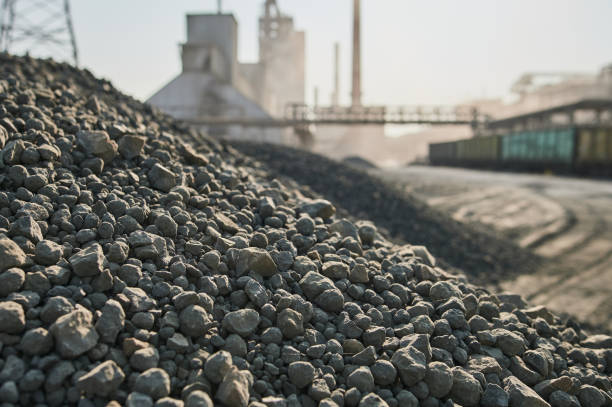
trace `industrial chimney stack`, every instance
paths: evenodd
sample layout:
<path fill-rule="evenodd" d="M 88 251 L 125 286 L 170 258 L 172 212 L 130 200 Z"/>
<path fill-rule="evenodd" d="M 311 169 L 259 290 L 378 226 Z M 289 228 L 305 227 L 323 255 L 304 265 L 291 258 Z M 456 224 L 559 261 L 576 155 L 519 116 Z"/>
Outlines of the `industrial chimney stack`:
<path fill-rule="evenodd" d="M 334 71 L 333 84 L 334 86 L 333 89 L 331 105 L 335 107 L 339 105 L 339 44 L 337 41 L 334 45 Z"/>
<path fill-rule="evenodd" d="M 353 44 L 352 67 L 352 107 L 356 107 L 361 106 L 361 69 L 360 46 L 360 0 L 354 0 L 353 7 L 354 18 L 353 21 Z"/>

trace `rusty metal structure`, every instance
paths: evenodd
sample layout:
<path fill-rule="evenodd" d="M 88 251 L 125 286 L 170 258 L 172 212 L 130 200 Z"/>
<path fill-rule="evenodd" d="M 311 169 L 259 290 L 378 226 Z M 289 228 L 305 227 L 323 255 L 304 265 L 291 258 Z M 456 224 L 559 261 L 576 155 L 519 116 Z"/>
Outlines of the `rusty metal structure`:
<path fill-rule="evenodd" d="M 21 51 L 38 56 L 47 56 L 59 60 L 65 59 L 78 66 L 78 50 L 72 22 L 69 0 L 4 0 L 2 6 L 0 36 L 0 49 L 5 52 L 16 52 Z"/>

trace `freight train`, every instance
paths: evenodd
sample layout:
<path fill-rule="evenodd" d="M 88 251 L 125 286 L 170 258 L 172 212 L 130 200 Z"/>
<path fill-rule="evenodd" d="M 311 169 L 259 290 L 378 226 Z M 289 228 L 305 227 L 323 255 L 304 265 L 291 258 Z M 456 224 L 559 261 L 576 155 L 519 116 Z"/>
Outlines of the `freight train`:
<path fill-rule="evenodd" d="M 539 130 L 529 130 L 513 132 L 501 135 L 482 136 L 449 142 L 429 144 L 429 161 L 431 165 L 455 166 L 507 170 L 584 174 L 606 176 L 612 176 L 612 127 L 598 127 L 573 126 Z"/>

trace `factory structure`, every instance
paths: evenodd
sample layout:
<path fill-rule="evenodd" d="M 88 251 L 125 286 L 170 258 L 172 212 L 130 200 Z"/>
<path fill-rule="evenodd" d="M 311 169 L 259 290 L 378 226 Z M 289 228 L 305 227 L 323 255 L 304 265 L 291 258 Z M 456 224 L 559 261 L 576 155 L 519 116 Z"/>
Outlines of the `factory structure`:
<path fill-rule="evenodd" d="M 188 120 L 210 117 L 267 119 L 282 116 L 286 105 L 293 103 L 304 103 L 305 71 L 305 33 L 295 29 L 293 19 L 281 13 L 275 0 L 266 0 L 263 14 L 259 20 L 259 61 L 255 63 L 242 63 L 238 61 L 238 24 L 233 15 L 220 12 L 213 14 L 191 14 L 186 16 L 187 40 L 181 46 L 182 72 L 149 98 L 149 103 L 179 119 Z M 231 138 L 242 138 L 261 141 L 294 143 L 290 130 L 279 128 L 233 126 L 205 126 L 205 130 L 212 135 Z"/>
<path fill-rule="evenodd" d="M 201 127 L 211 135 L 233 139 L 243 139 L 305 146 L 335 158 L 355 155 L 376 137 L 384 138 L 384 125 L 349 126 L 331 125 L 303 128 L 240 124 L 241 119 L 266 121 L 285 117 L 288 109 L 305 106 L 305 33 L 296 29 L 292 17 L 282 13 L 276 0 L 265 0 L 262 14 L 259 18 L 259 60 L 255 63 L 242 63 L 238 61 L 238 24 L 233 15 L 220 12 L 204 14 L 190 14 L 186 16 L 187 41 L 180 46 L 182 66 L 182 72 L 149 98 L 148 103 L 177 118 L 192 122 L 202 122 Z M 339 45 L 334 43 L 333 68 L 334 89 L 330 105 L 323 108 L 328 112 L 348 111 L 361 108 L 361 65 L 360 0 L 353 0 L 351 106 L 339 107 L 340 92 L 339 85 Z M 220 118 L 235 123 L 222 125 L 214 122 Z M 316 132 L 316 139 L 310 136 Z"/>
<path fill-rule="evenodd" d="M 232 14 L 220 12 L 204 14 L 190 14 L 186 16 L 186 40 L 180 47 L 182 72 L 153 95 L 148 102 L 175 117 L 199 126 L 209 134 L 216 137 L 262 141 L 305 147 L 335 159 L 358 155 L 381 165 L 402 164 L 427 155 L 428 143 L 468 138 L 485 134 L 468 125 L 449 125 L 425 126 L 405 137 L 385 137 L 385 123 L 363 123 L 356 119 L 353 123 L 318 123 L 305 126 L 278 125 L 296 110 L 304 117 L 357 117 L 361 114 L 388 117 L 393 108 L 381 106 L 366 106 L 362 105 L 361 24 L 360 0 L 352 0 L 352 51 L 350 87 L 350 106 L 340 106 L 339 43 L 330 44 L 330 74 L 333 79 L 333 89 L 329 105 L 320 105 L 316 90 L 313 107 L 305 104 L 306 57 L 305 53 L 306 33 L 296 28 L 292 17 L 283 13 L 276 0 L 264 0 L 258 28 L 259 57 L 257 63 L 243 63 L 238 60 L 238 23 Z M 455 107 L 475 110 L 495 121 L 566 105 L 588 99 L 612 100 L 612 64 L 597 73 L 568 72 L 536 72 L 523 74 L 511 88 L 515 100 L 509 103 L 501 99 L 472 100 Z M 578 112 L 575 118 L 589 120 L 594 113 L 592 109 L 588 112 Z M 609 120 L 609 112 L 595 113 L 598 119 Z"/>

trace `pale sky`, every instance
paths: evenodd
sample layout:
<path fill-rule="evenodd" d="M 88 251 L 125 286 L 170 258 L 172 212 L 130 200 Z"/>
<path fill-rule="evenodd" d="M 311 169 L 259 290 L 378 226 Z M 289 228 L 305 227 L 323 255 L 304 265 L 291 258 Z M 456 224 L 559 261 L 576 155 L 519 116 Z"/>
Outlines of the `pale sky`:
<path fill-rule="evenodd" d="M 526 71 L 578 71 L 595 72 L 612 61 L 612 23 L 612 0 L 362 0 L 362 75 L 363 102 L 369 104 L 453 104 L 468 99 L 506 95 L 513 81 Z M 217 0 L 72 0 L 71 5 L 81 64 L 97 75 L 111 80 L 118 89 L 144 100 L 180 72 L 179 44 L 185 40 L 185 13 L 216 12 Z M 307 97 L 312 102 L 313 86 L 319 86 L 319 103 L 328 104 L 332 86 L 332 64 L 333 42 L 341 42 L 341 99 L 348 104 L 350 91 L 351 0 L 278 0 L 281 11 L 294 17 L 296 28 L 306 31 Z M 239 58 L 243 63 L 257 60 L 257 18 L 261 11 L 263 0 L 223 0 L 223 11 L 234 13 L 239 25 Z"/>

